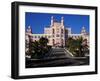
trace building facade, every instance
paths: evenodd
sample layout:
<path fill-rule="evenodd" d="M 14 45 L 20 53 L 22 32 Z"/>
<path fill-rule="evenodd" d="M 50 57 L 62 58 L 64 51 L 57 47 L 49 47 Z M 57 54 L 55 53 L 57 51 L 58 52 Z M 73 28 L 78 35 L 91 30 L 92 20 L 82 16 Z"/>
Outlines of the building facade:
<path fill-rule="evenodd" d="M 26 33 L 25 37 L 26 36 L 25 38 L 26 42 L 29 42 L 29 38 L 30 36 L 32 40 L 35 41 L 39 40 L 41 37 L 45 37 L 49 40 L 48 45 L 55 46 L 53 47 L 57 46 L 60 47 L 58 46 L 63 46 L 64 48 L 65 44 L 65 41 L 70 37 L 74 38 L 72 39 L 78 39 L 76 38 L 82 37 L 82 38 L 87 40 L 87 44 L 89 45 L 89 33 L 88 35 L 85 29 L 85 27 L 82 27 L 82 29 L 80 33 L 81 34 L 72 34 L 71 29 L 72 28 L 66 27 L 65 27 L 64 23 L 64 19 L 65 18 L 61 17 L 61 21 L 59 22 L 55 20 L 53 16 L 51 18 L 51 25 L 48 27 L 44 27 L 44 33 L 42 34 L 34 34 L 34 31 L 32 34 L 32 29 L 29 25 L 28 28 L 27 27 L 26 31 L 25 35 Z"/>

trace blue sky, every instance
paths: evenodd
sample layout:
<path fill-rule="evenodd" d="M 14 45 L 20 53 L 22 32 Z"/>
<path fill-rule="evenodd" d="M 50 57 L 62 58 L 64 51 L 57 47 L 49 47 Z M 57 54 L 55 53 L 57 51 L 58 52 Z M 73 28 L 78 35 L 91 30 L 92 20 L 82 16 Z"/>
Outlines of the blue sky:
<path fill-rule="evenodd" d="M 39 34 L 44 32 L 44 27 L 49 26 L 50 26 L 51 15 L 52 16 L 54 16 L 54 19 L 58 21 L 59 22 L 60 22 L 62 15 L 64 18 L 64 23 L 65 27 L 70 27 L 72 29 L 72 33 L 80 33 L 81 30 L 84 25 L 85 27 L 87 32 L 89 33 L 89 20 L 90 20 L 88 15 L 79 15 L 65 14 L 54 14 L 44 13 L 40 13 L 26 12 L 25 15 L 25 27 L 27 28 L 29 26 L 33 27 L 32 28 L 32 32 L 36 34 Z"/>

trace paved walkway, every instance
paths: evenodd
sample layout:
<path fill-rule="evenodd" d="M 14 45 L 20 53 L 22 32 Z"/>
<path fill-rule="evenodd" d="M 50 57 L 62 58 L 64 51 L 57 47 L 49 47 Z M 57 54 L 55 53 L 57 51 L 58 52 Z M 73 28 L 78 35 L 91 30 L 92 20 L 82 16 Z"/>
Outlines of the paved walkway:
<path fill-rule="evenodd" d="M 50 59 L 55 58 L 68 58 L 73 57 L 63 48 L 52 48 L 48 55 L 47 54 L 46 58 L 52 58 Z"/>
<path fill-rule="evenodd" d="M 72 55 L 71 55 L 63 48 L 52 48 L 50 52 L 49 53 L 45 55 L 44 59 L 40 59 L 36 60 L 33 59 L 29 60 L 29 61 L 26 66 L 27 68 L 40 67 L 46 67 L 59 66 L 68 66 L 81 65 L 85 65 L 83 64 L 88 62 L 85 62 L 81 59 L 78 60 L 74 59 L 73 59 Z"/>

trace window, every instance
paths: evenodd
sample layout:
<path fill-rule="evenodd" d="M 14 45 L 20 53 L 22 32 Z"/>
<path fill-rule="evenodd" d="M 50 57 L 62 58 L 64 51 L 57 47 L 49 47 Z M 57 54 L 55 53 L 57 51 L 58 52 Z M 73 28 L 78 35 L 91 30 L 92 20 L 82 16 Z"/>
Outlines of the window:
<path fill-rule="evenodd" d="M 37 36 L 34 37 L 37 38 Z"/>
<path fill-rule="evenodd" d="M 63 35 L 60 36 L 63 37 Z"/>
<path fill-rule="evenodd" d="M 59 37 L 59 34 L 57 34 L 56 37 Z"/>
<path fill-rule="evenodd" d="M 55 44 L 55 40 L 53 38 L 53 46 Z"/>
<path fill-rule="evenodd" d="M 55 35 L 51 36 L 54 37 L 54 36 Z"/>
<path fill-rule="evenodd" d="M 37 37 L 40 38 L 40 36 Z"/>
<path fill-rule="evenodd" d="M 34 38 L 34 36 L 31 37 Z"/>
<path fill-rule="evenodd" d="M 63 34 L 63 29 L 61 29 L 61 33 Z"/>
<path fill-rule="evenodd" d="M 55 31 L 53 28 L 53 33 L 54 35 Z"/>
<path fill-rule="evenodd" d="M 61 41 L 62 47 L 63 45 L 63 38 Z"/>

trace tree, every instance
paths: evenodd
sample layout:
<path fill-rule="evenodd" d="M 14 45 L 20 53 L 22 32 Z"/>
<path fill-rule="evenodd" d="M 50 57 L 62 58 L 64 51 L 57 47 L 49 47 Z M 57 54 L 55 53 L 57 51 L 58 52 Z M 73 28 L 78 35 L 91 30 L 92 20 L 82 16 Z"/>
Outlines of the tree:
<path fill-rule="evenodd" d="M 47 38 L 42 37 L 39 39 L 39 43 L 44 46 L 47 46 L 48 40 Z"/>
<path fill-rule="evenodd" d="M 32 48 L 33 54 L 32 52 L 31 58 L 39 58 L 40 53 L 41 51 L 40 46 L 38 41 L 34 41 L 32 44 Z"/>
<path fill-rule="evenodd" d="M 89 47 L 87 43 L 87 39 L 84 39 L 82 43 L 83 49 L 84 56 L 85 54 L 89 54 Z"/>
<path fill-rule="evenodd" d="M 35 52 L 32 54 L 32 58 L 39 58 L 39 59 L 44 57 L 45 56 L 43 55 L 49 51 L 47 43 L 48 43 L 48 39 L 43 37 L 41 38 L 37 41 L 34 41 L 32 44 L 32 50 Z"/>
<path fill-rule="evenodd" d="M 69 37 L 66 42 L 66 46 L 68 50 L 74 54 L 75 44 L 75 40 L 71 37 Z"/>
<path fill-rule="evenodd" d="M 76 39 L 74 39 L 70 37 L 70 39 L 69 37 L 67 41 L 66 42 L 66 46 L 69 51 L 75 56 L 84 56 L 84 54 L 83 50 L 84 46 L 82 45 L 83 41 L 83 39 L 84 38 L 80 37 Z"/>
<path fill-rule="evenodd" d="M 83 46 L 82 45 L 83 39 L 84 38 L 80 37 L 76 40 L 76 48 L 78 52 L 77 56 L 83 56 L 83 51 L 82 53 Z"/>
<path fill-rule="evenodd" d="M 72 37 L 70 37 L 66 40 L 66 44 L 67 48 L 70 48 L 71 44 L 72 46 L 72 41 L 73 41 Z"/>

